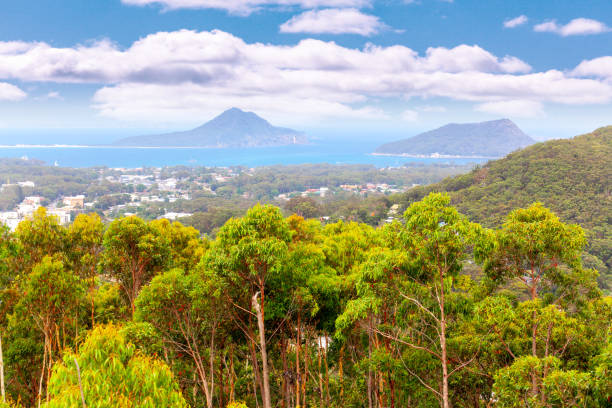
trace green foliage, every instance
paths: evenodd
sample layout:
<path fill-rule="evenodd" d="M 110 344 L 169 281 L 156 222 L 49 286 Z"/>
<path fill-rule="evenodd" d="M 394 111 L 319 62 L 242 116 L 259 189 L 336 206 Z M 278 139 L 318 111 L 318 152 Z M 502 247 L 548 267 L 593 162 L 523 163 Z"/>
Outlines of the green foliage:
<path fill-rule="evenodd" d="M 103 242 L 105 249 L 101 261 L 102 271 L 114 277 L 121 286 L 133 313 L 135 300 L 141 287 L 147 283 L 153 276 L 167 265 L 170 253 L 170 244 L 167 236 L 162 235 L 156 227 L 136 217 L 128 217 L 116 220 L 110 224 L 104 236 Z"/>
<path fill-rule="evenodd" d="M 492 245 L 486 251 L 484 269 L 486 276 L 494 282 L 502 283 L 515 278 L 526 286 L 532 299 L 545 295 L 557 298 L 565 298 L 564 301 L 574 300 L 581 295 L 593 295 L 596 289 L 593 284 L 596 272 L 582 270 L 580 255 L 586 243 L 582 229 L 578 226 L 564 224 L 552 213 L 537 202 L 526 209 L 518 209 L 511 212 L 502 227 L 496 234 Z"/>
<path fill-rule="evenodd" d="M 106 324 L 122 320 L 127 316 L 128 312 L 126 305 L 122 297 L 120 285 L 114 283 L 110 283 L 106 282 L 99 285 L 98 287 L 91 296 L 93 296 L 94 310 L 94 321 L 99 324 Z"/>
<path fill-rule="evenodd" d="M 542 359 L 529 356 L 519 358 L 510 366 L 499 370 L 495 377 L 495 382 L 493 389 L 497 406 L 504 408 L 509 407 L 557 407 L 588 406 L 592 381 L 591 375 L 573 370 L 565 371 L 561 369 L 561 362 L 553 357 Z M 542 386 L 542 393 L 533 395 L 530 391 L 534 380 Z"/>
<path fill-rule="evenodd" d="M 612 228 L 609 217 L 612 212 L 612 202 L 609 198 L 611 189 L 612 169 L 609 159 L 612 155 L 612 127 L 605 127 L 588 134 L 569 139 L 556 140 L 539 143 L 513 153 L 500 160 L 492 161 L 468 174 L 445 180 L 437 184 L 413 189 L 402 196 L 401 201 L 406 205 L 425 196 L 432 191 L 448 191 L 454 205 L 471 219 L 488 227 L 499 226 L 510 211 L 528 206 L 534 202 L 540 202 L 557 214 L 563 222 L 571 222 L 583 227 L 589 242 L 586 250 L 589 255 L 587 267 L 597 267 L 601 275 L 599 282 L 606 289 L 612 285 Z"/>
<path fill-rule="evenodd" d="M 56 326 L 60 325 L 64 318 L 72 316 L 83 300 L 84 294 L 83 283 L 71 272 L 65 269 L 63 262 L 46 256 L 33 270 L 28 276 L 23 287 L 24 293 L 17 308 L 26 311 L 32 316 L 40 329 L 46 331 L 45 335 L 52 335 Z"/>
<path fill-rule="evenodd" d="M 66 230 L 59 223 L 56 216 L 48 215 L 44 207 L 40 207 L 35 212 L 32 217 L 21 222 L 16 229 L 15 235 L 20 244 L 21 249 L 19 267 L 20 271 L 27 272 L 36 264 L 42 261 L 45 256 L 51 256 L 55 254 L 59 254 L 64 249 L 66 237 Z"/>
<path fill-rule="evenodd" d="M 474 223 L 449 204 L 453 195 L 434 193 L 408 207 L 402 220 L 377 228 L 362 223 L 341 221 L 325 224 L 295 215 L 285 218 L 279 208 L 261 204 L 250 209 L 244 217 L 229 219 L 210 243 L 193 228 L 163 220 L 148 222 L 136 217 L 119 218 L 105 228 L 97 215 L 81 215 L 66 229 L 41 210 L 14 233 L 0 231 L 3 318 L 1 324 L 8 399 L 36 407 L 39 397 L 46 406 L 82 406 L 75 360 L 79 363 L 86 406 L 191 406 L 195 407 L 264 406 L 267 394 L 272 406 L 352 407 L 433 407 L 446 401 L 455 408 L 597 406 L 608 405 L 612 392 L 610 377 L 612 301 L 595 288 L 596 273 L 581 266 L 581 252 L 589 238 L 578 225 L 567 224 L 539 203 L 510 212 L 502 226 L 492 231 Z"/>
<path fill-rule="evenodd" d="M 66 353 L 61 362 L 55 366 L 49 384 L 49 402 L 43 405 L 50 408 L 54 407 L 81 406 L 80 387 L 82 387 L 86 406 L 96 407 L 188 407 L 179 390 L 177 383 L 169 368 L 162 361 L 139 354 L 134 346 L 127 342 L 119 329 L 113 325 L 96 327 L 76 353 Z M 79 375 L 76 362 L 80 370 L 80 386 L 79 383 Z"/>
<path fill-rule="evenodd" d="M 187 227 L 178 222 L 171 222 L 166 219 L 152 221 L 150 224 L 158 233 L 162 237 L 169 243 L 170 252 L 169 257 L 170 267 L 180 268 L 186 271 L 193 270 L 200 261 L 209 245 L 208 241 L 200 238 L 200 234 L 194 227 Z"/>

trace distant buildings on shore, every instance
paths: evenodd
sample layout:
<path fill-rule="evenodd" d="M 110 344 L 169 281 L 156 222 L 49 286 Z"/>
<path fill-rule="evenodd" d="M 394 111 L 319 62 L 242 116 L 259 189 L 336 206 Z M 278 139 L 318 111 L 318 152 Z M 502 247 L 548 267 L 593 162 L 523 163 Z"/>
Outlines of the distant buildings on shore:
<path fill-rule="evenodd" d="M 19 223 L 31 217 L 37 209 L 43 205 L 44 198 L 39 196 L 27 196 L 17 205 L 16 209 L 12 211 L 0 212 L 0 223 L 5 224 L 12 232 L 16 229 Z M 65 197 L 63 200 L 64 207 L 51 207 L 47 209 L 47 214 L 57 217 L 59 223 L 63 225 L 68 225 L 72 220 L 72 211 L 81 211 L 84 207 L 84 199 L 86 198 L 82 195 L 71 197 Z"/>

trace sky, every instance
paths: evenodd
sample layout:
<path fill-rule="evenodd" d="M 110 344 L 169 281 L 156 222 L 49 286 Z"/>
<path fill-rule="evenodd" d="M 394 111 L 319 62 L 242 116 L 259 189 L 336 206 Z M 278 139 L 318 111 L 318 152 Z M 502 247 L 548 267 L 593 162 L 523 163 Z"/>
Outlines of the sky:
<path fill-rule="evenodd" d="M 49 139 L 62 132 L 78 132 L 84 144 L 95 134 L 137 134 L 150 131 L 186 129 L 197 126 L 232 106 L 255 112 L 276 125 L 290 126 L 320 137 L 360 137 L 389 140 L 453 122 L 470 122 L 509 118 L 537 139 L 568 137 L 612 124 L 612 0 L 243 0 L 26 0 L 0 4 L 0 134 L 22 134 L 28 131 L 49 132 Z"/>

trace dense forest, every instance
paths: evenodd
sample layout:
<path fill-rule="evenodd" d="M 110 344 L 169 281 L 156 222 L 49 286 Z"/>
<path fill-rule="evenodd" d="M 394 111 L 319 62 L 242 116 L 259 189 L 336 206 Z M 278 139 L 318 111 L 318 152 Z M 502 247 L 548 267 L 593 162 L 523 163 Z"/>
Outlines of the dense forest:
<path fill-rule="evenodd" d="M 513 209 L 526 206 L 537 200 L 557 213 L 563 221 L 579 224 L 585 229 L 589 242 L 584 260 L 586 265 L 599 270 L 601 274 L 600 284 L 609 289 L 612 285 L 612 127 L 606 127 L 575 138 L 543 142 L 515 152 L 500 160 L 493 161 L 466 174 L 447 179 L 434 185 L 414 188 L 398 199 L 404 207 L 433 191 L 444 191 L 450 194 L 453 205 L 472 220 L 489 227 L 496 227 L 502 224 L 505 215 Z"/>
<path fill-rule="evenodd" d="M 589 241 L 580 226 L 564 222 L 541 204 L 530 204 L 505 214 L 503 223 L 492 230 L 471 221 L 452 206 L 449 195 L 434 192 L 409 205 L 400 220 L 377 228 L 357 222 L 322 223 L 295 215 L 285 217 L 277 207 L 255 205 L 241 218 L 232 218 L 220 228 L 214 240 L 204 239 L 196 229 L 166 220 L 145 221 L 135 216 L 118 218 L 106 226 L 96 214 L 82 215 L 65 228 L 41 208 L 13 232 L 0 232 L 1 332 L 0 382 L 4 407 L 230 407 L 234 408 L 361 407 L 605 407 L 612 399 L 612 299 L 603 295 L 596 285 L 597 271 L 583 267 L 581 256 Z"/>

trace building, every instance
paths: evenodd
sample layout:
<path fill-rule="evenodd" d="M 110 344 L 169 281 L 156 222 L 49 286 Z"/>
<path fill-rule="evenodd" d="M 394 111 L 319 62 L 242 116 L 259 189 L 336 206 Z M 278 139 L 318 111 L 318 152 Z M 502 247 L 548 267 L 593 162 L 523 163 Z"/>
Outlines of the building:
<path fill-rule="evenodd" d="M 194 214 L 188 213 L 183 213 L 169 212 L 160 217 L 160 218 L 164 218 L 173 221 L 177 220 L 178 218 L 182 218 L 191 216 Z"/>
<path fill-rule="evenodd" d="M 44 198 L 39 196 L 27 196 L 29 197 L 25 197 L 22 203 L 22 204 L 36 206 L 41 206 Z"/>
<path fill-rule="evenodd" d="M 85 196 L 83 195 L 76 195 L 78 196 L 68 197 L 64 197 L 63 200 L 64 205 L 71 207 L 71 208 L 80 209 L 84 208 L 84 204 Z"/>

